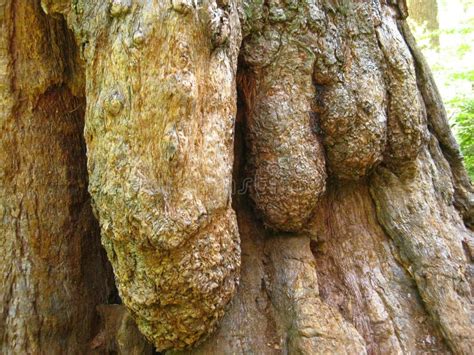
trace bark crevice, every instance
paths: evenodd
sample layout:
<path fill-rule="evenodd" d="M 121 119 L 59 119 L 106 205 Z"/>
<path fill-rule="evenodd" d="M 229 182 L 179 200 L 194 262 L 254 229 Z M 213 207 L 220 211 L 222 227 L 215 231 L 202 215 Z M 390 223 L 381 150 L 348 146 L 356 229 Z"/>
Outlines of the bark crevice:
<path fill-rule="evenodd" d="M 472 226 L 473 193 L 432 77 L 405 25 L 406 1 L 239 0 L 168 1 L 0 0 L 0 97 L 0 233 L 6 237 L 0 242 L 0 273 L 7 285 L 0 293 L 0 352 L 152 352 L 134 325 L 162 351 L 202 354 L 423 353 L 469 353 L 471 346 L 472 233 L 464 225 Z M 100 305 L 98 325 L 96 304 L 121 300 L 112 288 L 98 240 L 101 233 L 125 305 Z M 93 217 L 91 203 L 100 224 Z"/>
<path fill-rule="evenodd" d="M 63 19 L 46 17 L 37 1 L 15 1 L 2 2 L 0 8 L 0 126 L 2 133 L 0 140 L 0 209 L 2 241 L 0 251 L 2 262 L 0 269 L 3 288 L 0 294 L 0 353 L 32 353 L 59 352 L 63 349 L 80 353 L 89 351 L 89 342 L 95 334 L 97 317 L 95 305 L 106 302 L 111 286 L 111 273 L 101 246 L 97 222 L 92 214 L 87 188 L 86 155 L 83 135 L 84 115 L 84 87 L 73 92 L 68 85 L 77 70 L 72 67 L 77 59 L 74 40 Z"/>

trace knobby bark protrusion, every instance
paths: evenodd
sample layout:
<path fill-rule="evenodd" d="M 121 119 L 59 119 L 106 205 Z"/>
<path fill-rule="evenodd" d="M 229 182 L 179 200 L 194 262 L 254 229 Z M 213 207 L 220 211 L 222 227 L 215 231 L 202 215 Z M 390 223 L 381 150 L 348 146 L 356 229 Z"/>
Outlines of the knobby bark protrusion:
<path fill-rule="evenodd" d="M 106 288 L 87 197 L 84 147 L 80 135 L 84 91 L 86 95 L 85 124 L 89 186 L 104 245 L 111 261 L 121 297 L 140 329 L 161 350 L 183 350 L 199 353 L 397 353 L 442 352 L 469 353 L 472 346 L 471 302 L 473 234 L 465 225 L 472 226 L 473 193 L 433 79 L 406 26 L 405 1 L 261 1 L 185 0 L 161 1 L 124 0 L 96 1 L 42 0 L 43 14 L 38 3 L 17 1 L 0 2 L 3 31 L 0 60 L 3 165 L 1 193 L 4 240 L 2 254 L 9 262 L 0 269 L 8 287 L 2 293 L 2 348 L 13 351 L 67 348 L 79 352 L 93 334 L 95 348 L 148 349 L 141 339 L 133 337 L 123 346 L 117 341 L 133 322 L 120 306 L 101 306 L 105 329 L 94 335 L 95 306 L 106 297 Z M 86 70 L 83 74 L 66 20 L 73 33 Z M 232 198 L 232 173 L 239 192 Z"/>
<path fill-rule="evenodd" d="M 248 174 L 251 181 L 251 196 L 266 225 L 277 230 L 292 232 L 300 230 L 311 214 L 325 188 L 326 175 L 323 149 L 315 131 L 312 111 L 315 89 L 312 82 L 312 66 L 314 55 L 309 48 L 305 48 L 312 39 L 310 35 L 295 36 L 292 31 L 298 29 L 299 22 L 293 18 L 306 7 L 288 9 L 258 2 L 246 1 L 244 5 L 245 13 L 249 18 L 244 18 L 244 39 L 241 52 L 241 64 L 246 68 L 242 72 L 239 82 L 246 109 L 246 135 L 248 150 Z"/>
<path fill-rule="evenodd" d="M 397 28 L 397 9 L 377 2 L 356 3 L 304 2 L 299 5 L 285 5 L 277 1 L 266 2 L 246 1 L 243 5 L 244 39 L 241 53 L 242 77 L 239 81 L 246 106 L 248 145 L 249 149 L 248 174 L 253 182 L 251 195 L 266 224 L 278 230 L 294 232 L 302 229 L 312 214 L 319 198 L 324 192 L 326 180 L 326 164 L 329 176 L 340 179 L 355 180 L 365 177 L 383 161 L 397 171 L 415 160 L 423 143 L 425 127 L 424 113 L 417 87 L 414 64 L 409 50 Z"/>
<path fill-rule="evenodd" d="M 113 267 L 120 296 L 135 318 L 140 329 L 155 345 L 158 350 L 187 348 L 199 341 L 216 327 L 235 291 L 239 279 L 240 249 L 235 212 L 231 208 L 233 128 L 236 111 L 236 90 L 235 79 L 240 33 L 236 2 L 203 1 L 198 4 L 190 1 L 157 2 L 114 0 L 107 2 L 78 1 L 64 14 L 77 36 L 85 62 L 87 85 L 87 102 L 85 132 L 88 155 L 89 186 L 95 212 L 100 222 L 103 243 Z"/>

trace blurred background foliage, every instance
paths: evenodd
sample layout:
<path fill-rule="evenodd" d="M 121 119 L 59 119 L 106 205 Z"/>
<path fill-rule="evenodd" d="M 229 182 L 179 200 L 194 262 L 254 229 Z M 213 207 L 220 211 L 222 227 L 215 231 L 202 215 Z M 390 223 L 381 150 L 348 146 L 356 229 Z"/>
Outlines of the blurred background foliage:
<path fill-rule="evenodd" d="M 462 150 L 470 177 L 474 181 L 474 0 L 407 0 L 410 12 L 409 23 L 418 43 L 430 65 L 444 102 L 451 125 L 455 133 Z"/>

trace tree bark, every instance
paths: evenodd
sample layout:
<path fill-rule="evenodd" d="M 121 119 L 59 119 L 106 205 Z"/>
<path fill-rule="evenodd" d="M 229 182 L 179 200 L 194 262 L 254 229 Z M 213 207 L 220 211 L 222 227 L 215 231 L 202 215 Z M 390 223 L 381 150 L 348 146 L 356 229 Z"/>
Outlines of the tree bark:
<path fill-rule="evenodd" d="M 111 261 L 119 294 L 142 332 L 160 352 L 197 354 L 432 353 L 469 354 L 473 345 L 472 298 L 474 194 L 430 71 L 406 26 L 407 9 L 405 1 L 308 0 L 304 1 L 215 0 L 131 1 L 45 0 L 38 2 L 3 1 L 1 69 L 2 153 L 2 226 L 4 233 L 2 276 L 9 286 L 2 294 L 2 348 L 4 352 L 85 352 L 86 344 L 95 351 L 150 351 L 139 339 L 122 339 L 128 319 L 117 306 L 100 306 L 105 331 L 93 327 L 96 305 L 108 302 L 107 272 L 97 245 L 98 237 L 84 185 L 87 179 L 104 246 Z M 81 134 L 84 118 L 87 161 Z M 100 341 L 114 346 L 95 346 Z"/>
<path fill-rule="evenodd" d="M 61 353 L 65 349 L 72 353 L 84 353 L 89 348 L 88 343 L 96 331 L 97 316 L 95 308 L 97 304 L 106 302 L 112 286 L 105 256 L 100 247 L 98 222 L 93 217 L 88 193 L 83 123 L 85 105 L 82 80 L 78 70 L 73 35 L 68 30 L 64 20 L 47 17 L 42 11 L 38 1 L 0 1 L 0 4 L 0 182 L 0 233 L 1 237 L 0 258 L 1 289 L 0 294 L 0 352 L 5 354 L 14 353 Z"/>

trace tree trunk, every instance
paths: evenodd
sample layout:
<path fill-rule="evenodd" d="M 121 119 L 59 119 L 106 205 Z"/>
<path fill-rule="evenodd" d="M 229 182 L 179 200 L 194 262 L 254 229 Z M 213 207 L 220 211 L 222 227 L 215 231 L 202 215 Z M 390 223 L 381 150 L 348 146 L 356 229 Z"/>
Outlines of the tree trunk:
<path fill-rule="evenodd" d="M 2 159 L 1 190 L 3 245 L 1 309 L 2 353 L 89 352 L 147 353 L 149 349 L 137 339 L 126 315 L 116 306 L 98 306 L 111 300 L 107 269 L 98 247 L 99 237 L 85 188 L 87 181 L 103 244 L 112 265 L 119 294 L 143 334 L 161 351 L 206 354 L 420 353 L 427 352 L 468 354 L 474 345 L 472 317 L 474 193 L 432 76 L 405 23 L 407 12 L 405 1 L 309 0 L 305 1 L 213 0 L 132 1 L 46 0 L 40 1 L 1 0 L 0 90 Z M 84 118 L 87 161 L 81 133 Z M 96 307 L 104 320 L 99 326 Z"/>
<path fill-rule="evenodd" d="M 105 255 L 101 250 L 99 239 L 99 226 L 93 216 L 87 186 L 85 147 L 82 131 L 85 105 L 82 80 L 76 59 L 77 54 L 72 35 L 68 30 L 64 20 L 47 17 L 42 11 L 38 1 L 0 1 L 0 152 L 0 233 L 1 237 L 0 258 L 1 289 L 0 294 L 0 353 L 60 353 L 65 349 L 72 353 L 83 353 L 89 348 L 88 342 L 97 330 L 95 305 L 106 302 L 112 286 Z"/>

